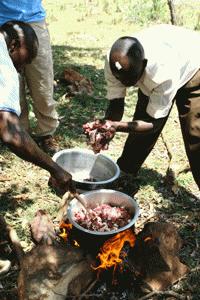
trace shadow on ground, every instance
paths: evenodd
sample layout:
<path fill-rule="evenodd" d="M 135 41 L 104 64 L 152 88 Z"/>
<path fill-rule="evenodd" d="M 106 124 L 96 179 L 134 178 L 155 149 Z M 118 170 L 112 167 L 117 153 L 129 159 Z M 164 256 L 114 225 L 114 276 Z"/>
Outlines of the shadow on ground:
<path fill-rule="evenodd" d="M 57 85 L 55 92 L 55 99 L 57 102 L 57 110 L 59 114 L 60 121 L 60 125 L 56 133 L 59 139 L 60 144 L 62 148 L 67 147 L 72 147 L 81 142 L 85 142 L 85 136 L 83 135 L 82 126 L 85 122 L 92 120 L 96 117 L 103 117 L 108 102 L 105 99 L 105 82 L 103 69 L 98 69 L 93 65 L 83 64 L 85 65 L 78 64 L 79 58 L 90 56 L 95 61 L 96 59 L 104 61 L 103 60 L 102 50 L 94 48 L 78 48 L 67 46 L 54 46 L 53 49 L 54 66 L 55 78 Z M 90 80 L 93 85 L 93 92 L 92 97 L 86 94 L 82 94 L 70 97 L 66 95 L 67 91 L 67 85 L 63 80 L 64 68 L 71 68 Z"/>

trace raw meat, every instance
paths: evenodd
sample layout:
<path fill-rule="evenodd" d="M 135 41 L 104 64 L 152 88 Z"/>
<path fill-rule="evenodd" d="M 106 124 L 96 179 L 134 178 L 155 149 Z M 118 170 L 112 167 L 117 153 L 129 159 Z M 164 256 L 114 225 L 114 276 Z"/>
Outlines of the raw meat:
<path fill-rule="evenodd" d="M 131 220 L 131 216 L 127 209 L 123 207 L 112 206 L 107 204 L 102 204 L 92 209 L 88 209 L 87 212 L 83 211 L 78 211 L 74 213 L 74 220 L 81 226 L 87 229 L 94 231 L 104 232 L 113 230 L 117 230 L 122 227 L 123 227 L 128 224 Z"/>

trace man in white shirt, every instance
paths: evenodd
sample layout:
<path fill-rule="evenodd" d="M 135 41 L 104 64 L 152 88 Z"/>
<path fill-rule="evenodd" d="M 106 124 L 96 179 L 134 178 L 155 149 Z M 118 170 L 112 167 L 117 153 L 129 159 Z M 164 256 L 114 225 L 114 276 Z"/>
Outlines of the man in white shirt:
<path fill-rule="evenodd" d="M 122 154 L 117 163 L 122 171 L 136 175 L 138 171 L 155 144 L 167 120 L 174 101 L 176 101 L 186 152 L 190 163 L 192 174 L 199 188 L 200 186 L 200 78 L 200 34 L 194 31 L 171 25 L 156 25 L 140 32 L 131 37 L 123 37 L 117 40 L 112 46 L 110 51 L 107 56 L 105 64 L 105 76 L 107 83 L 107 97 L 110 101 L 105 117 L 105 122 L 102 129 L 95 129 L 100 125 L 93 124 L 93 129 L 99 134 L 106 130 L 111 132 L 109 137 L 106 141 L 104 132 L 102 135 L 102 140 L 98 134 L 98 145 L 102 143 L 102 149 L 114 136 L 116 131 L 120 131 L 129 132 Z M 124 110 L 126 92 L 126 88 L 132 86 L 138 86 L 138 99 L 133 118 L 133 122 L 119 122 L 122 118 Z"/>
<path fill-rule="evenodd" d="M 53 97 L 53 81 L 54 79 L 52 54 L 50 42 L 50 38 L 47 24 L 46 23 L 46 13 L 41 0 L 36 0 L 32 1 L 28 0 L 17 0 L 19 1 L 11 0 L 0 0 L 0 26 L 11 20 L 18 20 L 29 24 L 34 30 L 39 41 L 37 57 L 33 60 L 31 64 L 26 65 L 21 73 L 20 88 L 20 98 L 21 110 L 20 121 L 22 125 L 34 138 L 40 147 L 46 152 L 52 155 L 60 149 L 54 137 L 54 134 L 59 124 L 58 117 L 56 110 L 56 102 Z M 26 94 L 26 85 L 27 85 L 32 101 L 33 111 L 35 115 L 36 127 L 33 129 L 30 123 L 29 116 L 29 99 Z"/>

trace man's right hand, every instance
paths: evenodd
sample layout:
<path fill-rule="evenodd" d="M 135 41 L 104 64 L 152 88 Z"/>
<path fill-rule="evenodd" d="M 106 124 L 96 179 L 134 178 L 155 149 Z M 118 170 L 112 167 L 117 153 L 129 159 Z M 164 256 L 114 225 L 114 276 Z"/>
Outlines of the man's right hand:
<path fill-rule="evenodd" d="M 67 190 L 73 191 L 76 189 L 72 181 L 72 176 L 62 168 L 58 164 L 53 161 L 51 157 L 41 150 L 35 142 L 31 137 L 21 126 L 19 122 L 19 118 L 15 114 L 1 110 L 0 115 L 0 137 L 5 144 L 11 149 L 11 151 L 23 159 L 27 161 L 31 162 L 40 167 L 48 171 L 51 175 L 49 182 L 50 185 L 57 190 L 60 194 L 64 194 Z"/>
<path fill-rule="evenodd" d="M 74 193 L 76 191 L 75 184 L 72 180 L 72 175 L 66 171 L 59 167 L 57 171 L 52 174 L 49 180 L 49 186 L 50 186 L 60 195 L 62 195 L 69 190 L 69 191 Z"/>
<path fill-rule="evenodd" d="M 115 123 L 115 122 L 108 120 L 95 120 L 97 121 L 89 122 L 83 125 L 84 132 L 87 136 L 89 141 L 88 142 L 91 146 L 94 152 L 94 153 L 98 153 L 102 150 L 107 150 L 109 145 L 109 143 L 113 138 L 116 132 L 116 130 L 113 124 Z"/>

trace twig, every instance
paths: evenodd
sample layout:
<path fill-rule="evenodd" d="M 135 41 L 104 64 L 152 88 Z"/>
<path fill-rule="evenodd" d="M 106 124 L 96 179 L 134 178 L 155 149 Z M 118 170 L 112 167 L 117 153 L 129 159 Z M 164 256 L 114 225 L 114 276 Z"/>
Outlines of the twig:
<path fill-rule="evenodd" d="M 194 268 L 188 271 L 188 273 L 187 273 L 183 276 L 181 277 L 175 282 L 172 284 L 174 285 L 178 283 L 184 279 L 189 275 L 196 272 L 196 271 L 200 271 L 200 265 L 199 265 Z"/>
<path fill-rule="evenodd" d="M 7 234 L 10 240 L 17 255 L 19 262 L 20 263 L 24 255 L 24 252 L 19 240 L 19 239 L 16 232 L 12 227 L 8 225 L 3 217 L 4 216 L 0 216 L 0 223 L 2 227 L 3 227 Z"/>
<path fill-rule="evenodd" d="M 93 286 L 94 287 L 98 280 L 96 278 L 89 286 L 83 294 L 83 295 L 78 298 L 78 300 L 81 300 L 81 297 L 86 296 L 84 297 L 88 296 L 87 293 L 92 290 Z"/>
<path fill-rule="evenodd" d="M 10 289 L 3 289 L 2 293 L 1 291 L 0 294 L 0 299 L 11 299 L 11 296 L 13 300 L 13 297 L 17 297 L 17 290 L 16 288 L 12 288 Z M 9 296 L 10 296 L 10 298 L 6 298 Z"/>
<path fill-rule="evenodd" d="M 146 218 L 145 219 L 145 220 L 140 223 L 136 226 L 134 227 L 139 228 L 140 228 L 149 220 L 154 217 L 156 217 L 156 213 L 155 212 L 151 214 Z"/>
<path fill-rule="evenodd" d="M 54 222 L 58 222 L 60 223 L 63 219 L 66 214 L 68 204 L 70 200 L 71 194 L 70 196 L 70 192 L 66 192 L 63 196 L 60 203 L 58 213 L 56 219 L 55 218 Z"/>
<path fill-rule="evenodd" d="M 164 145 L 167 151 L 168 156 L 169 160 L 169 162 L 168 169 L 170 164 L 170 163 L 172 159 L 172 150 L 171 150 L 169 145 L 166 140 L 163 133 L 161 133 L 161 137 Z"/>
<path fill-rule="evenodd" d="M 82 205 L 84 208 L 85 209 L 87 210 L 87 205 L 85 201 L 82 197 L 83 196 L 81 196 L 77 193 L 75 193 L 74 196 Z"/>
<path fill-rule="evenodd" d="M 2 241 L 1 243 L 0 241 L 0 246 L 8 244 L 8 241 Z"/>
<path fill-rule="evenodd" d="M 96 298 L 102 299 L 104 300 L 105 298 L 104 296 L 106 295 L 101 295 L 97 294 L 93 293 L 95 294 L 86 294 L 79 296 L 68 296 L 64 299 L 66 300 L 70 299 L 70 300 L 72 299 L 77 300 L 81 300 L 85 298 L 88 299 L 98 299 Z"/>
<path fill-rule="evenodd" d="M 0 279 L 4 279 L 12 277 L 12 280 L 15 276 L 17 279 L 17 274 L 16 270 L 11 270 L 13 271 L 9 271 L 8 273 L 0 275 Z"/>
<path fill-rule="evenodd" d="M 171 167 L 172 157 L 173 157 L 171 148 L 169 144 L 165 138 L 164 134 L 162 133 L 161 132 L 161 137 L 164 145 L 167 151 L 168 159 L 168 165 L 166 173 L 166 178 L 169 178 L 171 182 L 169 182 L 173 185 L 175 182 L 175 173 L 173 169 Z"/>
<path fill-rule="evenodd" d="M 149 299 L 153 296 L 170 296 L 176 298 L 176 299 L 185 300 L 187 299 L 187 296 L 183 296 L 179 294 L 172 291 L 154 291 L 152 292 L 151 292 L 148 294 L 138 299 L 139 300 L 145 300 Z"/>

